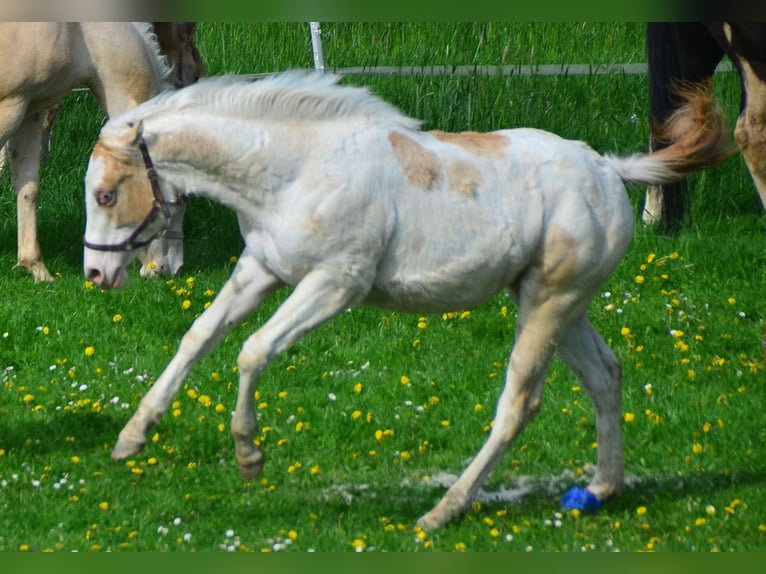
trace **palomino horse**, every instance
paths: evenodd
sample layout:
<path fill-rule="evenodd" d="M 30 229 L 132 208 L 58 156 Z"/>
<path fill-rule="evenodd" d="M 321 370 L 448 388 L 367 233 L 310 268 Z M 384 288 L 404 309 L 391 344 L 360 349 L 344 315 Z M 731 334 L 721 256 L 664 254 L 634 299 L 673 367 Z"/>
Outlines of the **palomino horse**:
<path fill-rule="evenodd" d="M 281 285 L 295 286 L 289 298 L 244 344 L 238 357 L 239 391 L 231 428 L 241 475 L 251 480 L 263 469 L 263 454 L 253 441 L 257 425 L 253 397 L 260 374 L 277 353 L 335 315 L 360 303 L 417 313 L 465 309 L 482 303 L 506 288 L 518 305 L 518 324 L 504 386 L 497 405 L 495 421 L 486 443 L 438 504 L 418 521 L 423 528 L 439 527 L 464 511 L 493 466 L 539 409 L 546 371 L 555 352 L 575 371 L 596 407 L 598 464 L 586 494 L 597 502 L 620 493 L 624 480 L 621 422 L 621 372 L 619 362 L 587 318 L 588 305 L 623 257 L 632 237 L 633 213 L 624 182 L 666 182 L 730 156 L 727 139 L 707 93 L 689 93 L 688 104 L 667 127 L 680 142 L 660 152 L 623 158 L 599 155 L 585 144 L 534 129 L 457 133 L 419 131 L 417 122 L 362 88 L 338 86 L 333 75 L 290 73 L 251 84 L 229 78 L 206 80 L 178 92 L 164 94 L 106 123 L 91 156 L 85 178 L 86 220 L 84 266 L 86 277 L 105 289 L 122 287 L 135 245 L 149 240 L 166 226 L 182 193 L 196 193 L 236 210 L 246 246 L 232 274 L 211 306 L 191 325 L 175 355 L 120 434 L 111 456 L 117 459 L 133 456 L 145 446 L 147 430 L 159 421 L 194 364 Z"/>
<path fill-rule="evenodd" d="M 762 203 L 766 209 L 766 22 L 739 22 L 735 23 L 713 22 L 685 22 L 659 23 L 647 24 L 647 46 L 649 70 L 649 106 L 652 120 L 661 123 L 674 112 L 678 104 L 674 95 L 674 86 L 680 82 L 707 82 L 713 75 L 717 65 L 725 54 L 729 57 L 740 76 L 741 88 L 741 106 L 734 133 Z M 659 223 L 663 230 L 669 232 L 677 230 L 683 218 L 689 195 L 684 181 L 668 185 L 649 188 L 647 193 L 643 218 L 645 223 Z M 657 149 L 669 143 L 652 140 L 652 148 Z"/>
<path fill-rule="evenodd" d="M 175 88 L 186 86 L 196 82 L 204 73 L 204 63 L 194 41 L 197 24 L 196 22 L 153 22 L 153 27 L 160 47 L 160 51 L 166 58 L 173 71 Z M 43 122 L 44 130 L 41 163 L 45 163 L 50 149 L 51 132 L 60 108 L 56 106 L 46 112 Z M 0 172 L 7 163 L 7 143 L 0 153 Z"/>
<path fill-rule="evenodd" d="M 151 25 L 125 22 L 99 23 L 26 23 L 0 22 L 0 51 L 5 62 L 13 62 L 0 77 L 0 147 L 9 142 L 13 185 L 17 195 L 18 223 L 18 266 L 26 268 L 38 282 L 53 279 L 43 262 L 38 240 L 37 207 L 39 195 L 39 172 L 42 139 L 45 127 L 52 124 L 51 112 L 72 88 L 81 84 L 87 85 L 100 102 L 109 116 L 123 112 L 152 97 L 168 86 L 172 71 L 161 53 Z M 153 268 L 174 272 L 183 262 L 182 242 L 176 241 L 157 250 L 165 255 L 161 260 L 149 260 L 144 253 L 144 273 L 152 273 Z M 179 221 L 174 221 L 171 228 L 179 228 Z M 180 210 L 176 219 L 183 218 Z"/>

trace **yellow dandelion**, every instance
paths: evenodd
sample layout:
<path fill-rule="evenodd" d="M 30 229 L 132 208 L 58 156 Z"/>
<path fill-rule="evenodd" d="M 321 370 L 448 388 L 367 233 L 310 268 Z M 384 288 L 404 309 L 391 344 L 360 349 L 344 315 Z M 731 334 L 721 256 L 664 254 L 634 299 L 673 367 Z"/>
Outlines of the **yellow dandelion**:
<path fill-rule="evenodd" d="M 630 423 L 634 422 L 635 418 L 635 414 L 630 412 L 628 412 L 624 414 L 624 420 L 626 423 Z"/>
<path fill-rule="evenodd" d="M 401 376 L 400 381 L 401 384 L 406 385 L 410 384 L 410 379 L 406 375 L 402 375 L 404 376 Z"/>
<path fill-rule="evenodd" d="M 730 305 L 735 305 L 737 302 L 735 298 L 733 297 L 729 297 L 728 300 L 727 300 Z"/>
<path fill-rule="evenodd" d="M 356 383 L 353 388 L 354 392 L 358 394 L 362 392 L 363 388 L 363 385 L 360 383 Z"/>
<path fill-rule="evenodd" d="M 656 257 L 656 254 L 654 253 L 650 253 L 647 257 L 646 262 L 650 264 L 653 262 Z"/>
<path fill-rule="evenodd" d="M 118 323 L 118 322 L 122 321 L 123 317 L 122 315 L 118 313 L 119 314 L 115 314 L 112 319 L 114 323 Z"/>
<path fill-rule="evenodd" d="M 190 300 L 187 299 L 182 302 L 182 309 L 187 310 L 191 307 L 191 303 L 192 304 Z"/>
<path fill-rule="evenodd" d="M 703 452 L 704 448 L 700 443 L 694 443 L 692 446 L 692 452 L 695 454 L 700 454 Z"/>
<path fill-rule="evenodd" d="M 30 394 L 26 394 L 22 399 L 25 404 L 29 404 L 33 402 L 35 400 L 34 396 Z"/>
<path fill-rule="evenodd" d="M 647 510 L 648 509 L 644 506 L 639 506 L 636 510 L 636 514 L 640 516 L 646 514 Z"/>
<path fill-rule="evenodd" d="M 635 278 L 635 282 L 638 284 L 642 284 L 646 281 L 645 280 L 644 276 L 640 275 L 637 275 Z"/>
<path fill-rule="evenodd" d="M 85 348 L 84 353 L 87 356 L 91 356 L 95 354 L 95 349 L 93 346 L 89 346 Z"/>
<path fill-rule="evenodd" d="M 109 510 L 110 506 L 108 502 L 104 501 L 100 503 L 99 504 L 99 508 L 102 510 Z"/>
<path fill-rule="evenodd" d="M 621 331 L 620 332 L 622 336 L 627 336 L 631 334 L 631 332 L 630 328 L 626 327 L 622 327 Z"/>

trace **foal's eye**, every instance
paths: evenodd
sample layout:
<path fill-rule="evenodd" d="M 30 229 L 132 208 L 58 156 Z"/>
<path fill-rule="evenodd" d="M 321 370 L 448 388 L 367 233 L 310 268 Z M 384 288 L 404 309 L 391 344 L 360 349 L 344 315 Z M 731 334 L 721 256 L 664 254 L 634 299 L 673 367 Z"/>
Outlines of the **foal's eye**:
<path fill-rule="evenodd" d="M 96 195 L 96 199 L 98 204 L 102 206 L 107 206 L 113 204 L 116 198 L 116 192 L 112 191 L 99 191 Z"/>

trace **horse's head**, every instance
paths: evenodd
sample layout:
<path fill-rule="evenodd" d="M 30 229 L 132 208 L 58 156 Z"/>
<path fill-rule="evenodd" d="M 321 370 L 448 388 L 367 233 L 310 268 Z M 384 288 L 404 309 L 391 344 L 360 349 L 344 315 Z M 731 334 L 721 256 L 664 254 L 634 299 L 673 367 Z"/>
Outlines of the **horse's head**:
<path fill-rule="evenodd" d="M 204 63 L 194 40 L 197 25 L 196 22 L 153 22 L 154 28 L 161 51 L 165 56 L 174 70 L 176 88 L 193 84 L 205 73 Z"/>
<path fill-rule="evenodd" d="M 152 271 L 177 272 L 183 260 L 181 237 L 167 238 L 161 236 L 182 213 L 182 204 L 170 201 L 176 197 L 164 196 L 142 134 L 142 123 L 129 122 L 120 133 L 112 133 L 106 142 L 102 134 L 90 157 L 85 179 L 86 227 L 84 241 L 84 272 L 88 279 L 105 289 L 122 287 L 127 278 L 125 268 L 152 243 L 166 242 L 148 253 L 161 257 L 159 261 L 145 262 L 142 274 L 152 274 Z"/>

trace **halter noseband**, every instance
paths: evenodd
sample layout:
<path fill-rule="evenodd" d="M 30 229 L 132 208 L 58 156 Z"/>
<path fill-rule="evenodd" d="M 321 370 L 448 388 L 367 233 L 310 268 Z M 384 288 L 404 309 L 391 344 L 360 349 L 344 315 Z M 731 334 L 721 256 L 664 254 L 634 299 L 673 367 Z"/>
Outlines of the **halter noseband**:
<path fill-rule="evenodd" d="M 171 215 L 168 205 L 176 205 L 184 201 L 186 197 L 182 197 L 175 203 L 166 201 L 159 187 L 158 176 L 148 151 L 145 141 L 141 138 L 138 144 L 146 169 L 146 174 L 151 186 L 154 198 L 151 210 L 142 221 L 134 230 L 129 237 L 120 243 L 112 244 L 93 244 L 83 238 L 83 243 L 86 248 L 101 251 L 131 251 L 145 246 L 161 235 L 174 239 L 183 239 L 175 235 L 171 236 L 171 232 L 166 228 L 161 230 L 144 240 L 138 240 L 142 232 L 161 214 L 166 221 L 170 221 Z"/>

